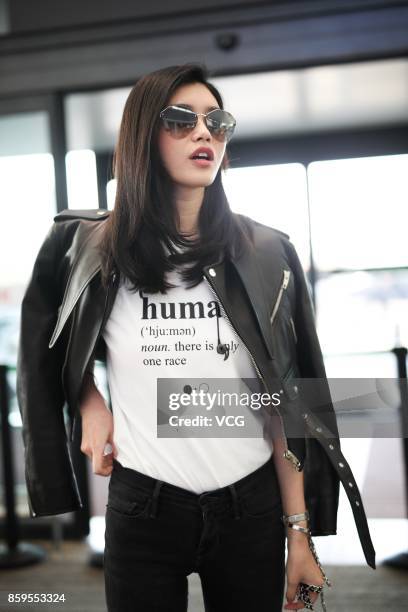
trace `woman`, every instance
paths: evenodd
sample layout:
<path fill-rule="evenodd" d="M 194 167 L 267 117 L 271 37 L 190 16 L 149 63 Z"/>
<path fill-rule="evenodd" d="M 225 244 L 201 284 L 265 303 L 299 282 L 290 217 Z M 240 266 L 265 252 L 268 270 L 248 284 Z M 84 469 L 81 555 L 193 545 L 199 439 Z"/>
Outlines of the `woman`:
<path fill-rule="evenodd" d="M 50 422 L 59 436 L 45 436 L 34 422 L 34 399 L 28 399 L 35 350 L 28 332 L 35 313 L 43 312 L 43 336 L 53 331 L 49 347 L 56 352 L 52 361 L 45 353 L 41 360 L 64 384 L 53 393 L 61 401 L 63 391 L 73 421 L 79 408 L 82 425 L 81 450 L 90 457 L 95 474 L 111 476 L 106 516 L 104 568 L 108 611 L 187 611 L 187 575 L 194 571 L 200 574 L 206 610 L 281 611 L 284 592 L 286 540 L 288 545 L 286 609 L 310 609 L 328 581 L 315 552 L 311 536 L 335 533 L 339 478 L 344 484 L 343 467 L 355 495 L 353 508 L 367 561 L 375 567 L 373 550 L 358 489 L 340 449 L 334 414 L 309 413 L 300 415 L 295 375 L 325 377 L 308 294 L 297 255 L 287 236 L 230 211 L 221 183 L 221 169 L 228 168 L 226 146 L 234 131 L 235 119 L 223 109 L 222 99 L 201 65 L 189 64 L 161 69 L 142 78 L 133 88 L 125 105 L 114 161 L 117 190 L 114 211 L 95 217 L 65 211 L 57 216 L 38 257 L 23 305 L 18 371 L 18 389 L 26 449 L 26 475 L 33 515 L 62 512 L 81 506 L 66 451 L 62 454 L 61 419 L 54 408 Z M 268 390 L 276 372 L 287 401 L 286 410 L 263 411 L 263 420 L 247 409 L 244 416 L 251 425 L 251 438 L 242 433 L 193 436 L 181 426 L 162 437 L 158 435 L 170 414 L 158 400 L 164 379 L 256 379 Z M 93 358 L 106 358 L 112 413 L 94 382 Z M 53 278 L 57 264 L 59 260 L 64 279 L 42 311 L 39 306 L 40 285 Z M 318 424 L 316 437 L 285 437 L 292 418 L 304 428 Z M 57 506 L 50 493 L 58 469 L 64 480 Z M 41 443 L 60 457 L 53 468 L 45 465 L 45 453 L 38 450 Z M 286 256 L 282 284 L 272 265 Z M 183 385 L 183 392 L 193 395 L 194 385 Z M 270 271 L 271 289 L 263 283 Z M 327 400 L 327 384 L 320 392 Z M 278 415 L 278 428 L 271 422 Z"/>

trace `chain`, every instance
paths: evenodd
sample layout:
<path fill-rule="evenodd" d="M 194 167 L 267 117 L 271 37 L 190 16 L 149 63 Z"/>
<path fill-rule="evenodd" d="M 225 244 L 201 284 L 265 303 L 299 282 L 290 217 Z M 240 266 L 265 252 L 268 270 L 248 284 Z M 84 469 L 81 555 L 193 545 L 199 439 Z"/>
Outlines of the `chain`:
<path fill-rule="evenodd" d="M 318 558 L 316 550 L 312 539 L 310 530 L 308 528 L 308 537 L 309 547 L 311 550 L 317 564 L 322 573 L 324 580 L 328 587 L 330 587 L 333 585 L 326 575 Z"/>
<path fill-rule="evenodd" d="M 307 535 L 309 547 L 318 566 L 323 576 L 325 584 L 329 587 L 333 586 L 331 582 L 324 571 L 317 554 L 309 527 L 309 514 L 307 510 L 303 513 L 290 515 L 283 515 L 282 520 L 286 526 L 302 532 Z M 314 610 L 313 605 L 307 591 L 314 591 L 320 593 L 321 601 L 323 612 L 327 612 L 327 610 L 323 592 L 323 585 L 319 586 L 300 583 L 300 593 L 302 600 L 306 605 L 306 609 Z M 306 520 L 307 526 L 306 528 L 298 525 L 294 525 L 294 523 L 301 520 Z"/>
<path fill-rule="evenodd" d="M 317 554 L 311 535 L 310 529 L 308 529 L 308 537 L 309 547 L 322 574 L 325 582 L 328 587 L 332 587 L 332 584 L 325 573 L 319 560 Z M 323 589 L 320 591 L 321 603 L 323 612 L 327 612 L 324 596 Z"/>

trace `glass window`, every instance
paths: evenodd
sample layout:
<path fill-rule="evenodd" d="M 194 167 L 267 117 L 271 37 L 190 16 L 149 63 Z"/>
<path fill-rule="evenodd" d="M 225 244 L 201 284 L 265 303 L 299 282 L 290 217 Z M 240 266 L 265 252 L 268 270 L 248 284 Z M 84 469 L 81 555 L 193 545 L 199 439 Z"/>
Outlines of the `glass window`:
<path fill-rule="evenodd" d="M 232 210 L 250 217 L 259 222 L 280 230 L 288 234 L 295 247 L 304 266 L 309 267 L 309 226 L 307 196 L 306 169 L 302 164 L 289 164 L 269 165 L 228 169 L 222 177 L 224 188 Z"/>
<path fill-rule="evenodd" d="M 324 161 L 311 163 L 308 168 L 313 259 L 319 273 L 316 291 L 319 336 L 326 352 L 336 354 L 389 350 L 408 341 L 407 321 L 405 315 L 408 297 L 408 273 L 406 269 L 408 254 L 405 235 L 408 224 L 407 188 L 408 155 L 395 155 L 353 159 Z"/>
<path fill-rule="evenodd" d="M 320 340 L 324 349 L 328 353 L 344 354 L 390 350 L 395 346 L 408 345 L 408 319 L 406 315 L 408 303 L 408 269 L 391 269 L 374 271 L 357 271 L 326 275 L 317 282 L 316 293 L 318 308 L 318 326 Z"/>
<path fill-rule="evenodd" d="M 21 419 L 16 396 L 16 366 L 18 345 L 21 301 L 32 271 L 35 259 L 56 214 L 56 206 L 54 162 L 51 152 L 47 112 L 34 112 L 0 117 L 0 200 L 2 204 L 2 222 L 0 226 L 0 258 L 2 262 L 0 277 L 0 363 L 9 366 L 6 375 L 10 401 L 9 410 L 9 421 L 13 444 L 16 478 L 15 489 L 16 509 L 19 514 L 27 516 L 28 510 L 23 461 L 24 453 L 21 431 Z"/>
<path fill-rule="evenodd" d="M 22 297 L 30 276 L 35 258 L 56 213 L 54 166 L 53 158 L 50 152 L 48 127 L 46 114 L 42 112 L 0 117 L 0 140 L 1 144 L 0 167 L 0 200 L 2 204 L 2 222 L 0 226 L 0 259 L 6 264 L 1 266 L 0 281 L 0 363 L 15 365 L 17 350 L 19 311 Z"/>
<path fill-rule="evenodd" d="M 97 183 L 96 159 L 94 151 L 88 150 L 75 150 L 67 153 L 66 158 L 67 185 L 68 197 L 68 204 L 70 209 L 90 209 L 99 207 Z"/>
<path fill-rule="evenodd" d="M 106 187 L 107 199 L 107 206 L 108 210 L 112 210 L 114 207 L 116 193 L 117 181 L 116 179 L 112 179 L 110 180 L 109 180 Z"/>
<path fill-rule="evenodd" d="M 408 155 L 391 155 L 365 158 L 345 159 L 313 162 L 308 167 L 313 255 L 316 267 L 321 271 L 340 269 L 352 269 L 406 266 L 408 258 L 406 231 L 408 224 L 408 184 L 406 178 L 408 174 Z"/>

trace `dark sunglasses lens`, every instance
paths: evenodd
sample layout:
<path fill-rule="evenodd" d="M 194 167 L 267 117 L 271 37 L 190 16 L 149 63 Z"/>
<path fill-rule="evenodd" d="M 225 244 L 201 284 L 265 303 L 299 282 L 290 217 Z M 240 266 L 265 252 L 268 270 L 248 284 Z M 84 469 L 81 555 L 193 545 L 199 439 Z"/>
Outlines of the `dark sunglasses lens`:
<path fill-rule="evenodd" d="M 207 114 L 207 125 L 210 131 L 219 139 L 229 141 L 233 134 L 235 128 L 236 122 L 234 117 L 228 112 L 221 109 L 216 109 Z"/>
<path fill-rule="evenodd" d="M 182 135 L 194 128 L 197 122 L 197 115 L 191 111 L 177 107 L 167 107 L 161 114 L 161 116 L 165 129 L 170 131 L 175 135 Z"/>

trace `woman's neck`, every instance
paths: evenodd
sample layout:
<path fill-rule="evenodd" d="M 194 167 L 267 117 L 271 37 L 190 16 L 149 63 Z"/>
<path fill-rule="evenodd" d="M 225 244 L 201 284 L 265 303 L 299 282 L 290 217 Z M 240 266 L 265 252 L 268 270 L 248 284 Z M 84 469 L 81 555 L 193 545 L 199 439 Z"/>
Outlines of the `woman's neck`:
<path fill-rule="evenodd" d="M 195 238 L 198 230 L 198 218 L 200 210 L 204 197 L 204 187 L 191 188 L 183 187 L 177 187 L 175 195 L 176 207 L 178 212 L 179 220 L 178 230 L 182 234 L 190 234 L 194 233 L 193 238 Z"/>

